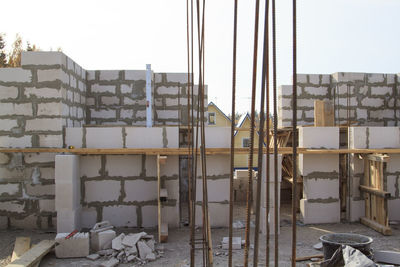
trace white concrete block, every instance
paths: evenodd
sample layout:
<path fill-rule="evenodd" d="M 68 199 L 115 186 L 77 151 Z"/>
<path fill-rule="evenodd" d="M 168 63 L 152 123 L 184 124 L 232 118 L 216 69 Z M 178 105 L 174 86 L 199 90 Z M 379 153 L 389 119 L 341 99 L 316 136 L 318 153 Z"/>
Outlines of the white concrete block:
<path fill-rule="evenodd" d="M 55 178 L 56 184 L 64 184 L 71 185 L 75 183 L 77 183 L 78 184 L 80 179 L 79 175 L 80 163 L 80 156 L 76 155 L 64 155 L 60 154 L 55 156 Z"/>
<path fill-rule="evenodd" d="M 299 127 L 299 147 L 310 148 L 318 148 L 335 149 L 339 148 L 339 127 Z"/>
<path fill-rule="evenodd" d="M 307 154 L 305 155 L 299 155 L 299 159 L 298 163 L 299 169 L 301 174 L 305 176 L 311 174 L 315 172 L 324 172 L 322 173 L 331 172 L 335 172 L 339 173 L 339 154 L 334 154 L 324 155 L 323 156 L 317 154 L 313 155 L 314 154 Z M 322 176 L 318 178 L 323 178 Z"/>
<path fill-rule="evenodd" d="M 123 146 L 122 135 L 122 128 L 118 127 L 106 128 L 98 127 L 95 127 L 91 128 L 87 128 L 86 131 L 86 144 L 88 148 L 122 148 Z"/>
<path fill-rule="evenodd" d="M 125 70 L 125 80 L 146 80 L 146 70 Z"/>
<path fill-rule="evenodd" d="M 80 209 L 75 210 L 65 209 L 58 209 L 57 212 L 57 233 L 69 233 L 75 230 L 76 229 L 79 231 L 81 229 L 80 222 L 81 221 L 80 214 Z"/>
<path fill-rule="evenodd" d="M 165 187 L 167 189 L 168 195 L 168 199 L 171 199 L 179 201 L 179 180 L 177 179 L 171 180 L 169 179 L 164 181 Z"/>
<path fill-rule="evenodd" d="M 305 87 L 305 92 L 311 95 L 316 96 L 326 96 L 328 93 L 328 88 L 323 86 L 318 86 L 320 87 Z"/>
<path fill-rule="evenodd" d="M 269 211 L 268 219 L 269 225 L 269 234 L 273 236 L 275 235 L 275 210 L 274 208 L 270 208 Z M 266 225 L 266 208 L 262 206 L 261 210 L 260 231 L 263 235 L 266 235 L 266 230 L 267 232 Z M 278 236 L 280 233 L 280 210 L 278 210 Z"/>
<path fill-rule="evenodd" d="M 153 228 L 157 226 L 158 224 L 158 215 L 157 206 L 153 206 L 147 205 L 149 206 L 144 206 L 141 208 L 142 214 L 142 227 L 149 228 Z"/>
<path fill-rule="evenodd" d="M 25 129 L 27 131 L 62 131 L 62 120 L 58 118 L 51 119 L 45 118 L 35 118 L 37 119 L 26 120 L 26 124 Z"/>
<path fill-rule="evenodd" d="M 128 177 L 136 176 L 140 176 L 142 169 L 142 155 L 106 155 L 106 170 L 109 176 Z"/>
<path fill-rule="evenodd" d="M 0 153 L 0 164 L 5 164 L 9 163 L 10 159 L 10 156 L 9 155 L 4 153 Z"/>
<path fill-rule="evenodd" d="M 17 120 L 7 119 L 0 119 L 0 131 L 9 131 L 13 128 L 18 126 Z"/>
<path fill-rule="evenodd" d="M 55 212 L 55 200 L 53 199 L 41 199 L 40 198 L 39 203 L 40 212 Z"/>
<path fill-rule="evenodd" d="M 340 223 L 340 203 L 339 201 L 328 203 L 323 203 L 309 202 L 309 200 L 301 199 L 300 202 L 300 206 L 301 214 L 303 218 L 303 222 L 306 224 L 325 223 Z"/>
<path fill-rule="evenodd" d="M 164 206 L 162 209 L 162 215 L 163 221 L 168 223 L 168 226 L 171 228 L 178 228 L 179 226 L 179 207 L 178 202 L 176 206 Z"/>
<path fill-rule="evenodd" d="M 349 130 L 349 148 L 367 148 L 367 127 L 350 127 Z"/>
<path fill-rule="evenodd" d="M 125 183 L 125 197 L 123 201 L 128 202 L 154 201 L 157 200 L 157 181 L 134 180 L 126 180 Z"/>
<path fill-rule="evenodd" d="M 188 79 L 188 75 L 185 73 L 167 73 L 167 81 L 170 82 L 177 82 L 182 84 L 186 84 Z"/>
<path fill-rule="evenodd" d="M 40 70 L 41 69 L 37 70 L 38 82 L 53 81 L 57 80 L 61 80 L 62 75 L 61 74 L 62 70 L 60 69 L 56 69 Z"/>
<path fill-rule="evenodd" d="M 144 128 L 146 127 L 126 127 L 126 144 L 127 148 L 161 148 L 165 147 L 170 148 L 175 148 L 179 147 L 179 131 L 178 127 L 165 127 L 165 131 L 160 127 Z"/>
<path fill-rule="evenodd" d="M 392 87 L 384 86 L 373 86 L 375 87 L 371 87 L 371 94 L 374 95 L 391 95 L 393 91 L 393 89 Z"/>
<path fill-rule="evenodd" d="M 3 82 L 31 82 L 32 80 L 32 74 L 30 70 L 26 70 L 21 68 L 1 68 L 0 71 L 0 80 Z"/>
<path fill-rule="evenodd" d="M 213 227 L 228 227 L 229 221 L 229 204 L 211 203 L 208 204 L 208 205 L 210 221 L 210 226 Z M 202 210 L 201 205 L 196 205 L 196 226 L 201 226 L 202 224 Z"/>
<path fill-rule="evenodd" d="M 15 115 L 33 116 L 32 104 L 30 103 L 17 104 L 13 103 L 1 103 L 0 108 L 0 116 Z"/>
<path fill-rule="evenodd" d="M 120 90 L 122 94 L 132 94 L 133 84 L 121 84 Z"/>
<path fill-rule="evenodd" d="M 72 145 L 73 146 L 76 148 L 80 148 L 82 147 L 83 137 L 83 128 L 71 128 L 67 127 L 66 129 L 65 127 L 65 142 L 67 147 Z"/>
<path fill-rule="evenodd" d="M 66 59 L 64 58 L 66 57 L 62 52 L 50 51 L 22 51 L 21 58 L 21 64 L 22 66 L 27 65 L 59 65 L 64 64 Z"/>
<path fill-rule="evenodd" d="M 119 77 L 119 70 L 101 70 L 99 79 L 102 80 L 109 81 L 113 80 L 117 80 Z"/>
<path fill-rule="evenodd" d="M 55 194 L 55 185 L 53 184 L 49 184 L 45 185 L 41 184 L 26 184 L 26 193 L 30 196 L 50 196 L 48 195 L 54 196 Z"/>
<path fill-rule="evenodd" d="M 230 148 L 230 127 L 206 127 L 205 129 L 206 143 L 206 148 Z M 200 145 L 200 140 L 199 143 Z"/>
<path fill-rule="evenodd" d="M 116 89 L 114 85 L 106 85 L 92 84 L 91 87 L 91 92 L 94 93 L 105 93 L 107 92 L 115 94 L 115 91 Z"/>
<path fill-rule="evenodd" d="M 0 100 L 9 99 L 16 99 L 18 96 L 18 88 L 13 86 L 0 86 Z"/>
<path fill-rule="evenodd" d="M 349 220 L 352 222 L 359 222 L 360 218 L 365 216 L 365 200 L 357 200 L 357 201 L 350 199 L 349 204 Z"/>
<path fill-rule="evenodd" d="M 370 74 L 366 74 L 366 75 L 368 79 L 368 83 L 380 83 L 384 82 L 385 78 L 385 74 L 372 73 Z"/>
<path fill-rule="evenodd" d="M 332 75 L 334 79 L 338 82 L 349 82 L 360 81 L 364 81 L 365 77 L 366 74 L 364 73 L 345 72 L 344 72 L 337 72 Z"/>
<path fill-rule="evenodd" d="M 384 103 L 384 100 L 379 98 L 372 98 L 366 97 L 361 100 L 361 102 L 362 106 L 367 107 L 375 107 L 373 108 L 383 107 Z"/>
<path fill-rule="evenodd" d="M 400 209 L 400 199 L 398 198 L 396 199 L 388 200 L 388 208 L 389 220 L 400 220 L 400 213 L 398 212 Z"/>
<path fill-rule="evenodd" d="M 224 179 L 210 180 L 210 178 L 207 182 L 208 200 L 210 202 L 220 202 L 229 201 L 229 179 Z M 198 201 L 202 201 L 203 199 L 202 180 L 200 179 L 195 179 L 197 180 L 196 193 L 196 200 Z"/>
<path fill-rule="evenodd" d="M 82 208 L 81 211 L 81 219 L 80 224 L 82 228 L 92 228 L 97 221 L 97 213 L 96 208 Z"/>
<path fill-rule="evenodd" d="M 229 155 L 207 155 L 206 157 L 207 171 L 207 176 L 225 176 L 229 177 L 230 173 L 230 160 Z M 198 172 L 198 176 L 201 176 L 201 161 L 199 157 L 197 163 L 199 167 Z"/>
<path fill-rule="evenodd" d="M 120 99 L 118 97 L 114 96 L 102 96 L 101 99 L 101 103 L 104 105 L 118 105 L 120 103 Z"/>
<path fill-rule="evenodd" d="M 160 175 L 169 177 L 173 176 L 177 177 L 179 174 L 179 156 L 168 156 L 165 164 L 161 164 L 160 167 Z M 153 168 L 157 168 L 155 164 Z"/>
<path fill-rule="evenodd" d="M 274 161 L 274 155 L 270 155 L 270 160 L 269 167 L 270 171 L 269 176 L 270 182 L 274 182 L 275 180 Z M 277 163 L 278 169 L 277 171 L 278 175 L 278 182 L 281 182 L 282 178 L 282 155 L 278 155 L 278 161 L 277 159 L 278 165 Z M 267 160 L 266 159 L 266 155 L 263 155 L 262 168 L 262 179 L 265 183 L 267 181 L 266 178 L 266 164 Z M 246 172 L 246 180 L 248 174 Z"/>
<path fill-rule="evenodd" d="M 369 133 L 369 148 L 399 148 L 400 146 L 400 134 L 399 127 L 368 127 Z"/>
<path fill-rule="evenodd" d="M 63 147 L 63 136 L 61 135 L 39 135 L 39 146 L 42 147 L 52 147 L 59 148 Z"/>
<path fill-rule="evenodd" d="M 307 80 L 307 76 L 309 75 L 305 74 L 297 74 L 297 80 L 296 78 L 297 83 L 306 83 L 308 82 Z M 293 81 L 293 76 L 292 78 L 292 83 Z"/>
<path fill-rule="evenodd" d="M 68 239 L 64 239 L 70 234 L 68 233 L 58 233 L 55 240 L 59 245 L 55 247 L 56 258 L 76 258 L 85 257 L 89 255 L 89 233 L 78 233 Z"/>
<path fill-rule="evenodd" d="M 113 201 L 117 201 L 120 195 L 121 191 L 121 183 L 120 181 L 110 180 L 101 180 L 97 181 L 86 181 L 85 184 L 85 202 L 100 202 Z"/>
<path fill-rule="evenodd" d="M 80 159 L 80 175 L 81 177 L 85 176 L 90 178 L 91 177 L 97 177 L 100 175 L 101 163 L 101 156 L 97 156 L 91 155 L 89 156 L 81 156 Z"/>
<path fill-rule="evenodd" d="M 400 167 L 400 154 L 389 154 L 389 158 L 390 157 L 388 164 L 387 162 L 387 166 L 386 171 L 389 173 L 394 173 L 398 171 L 399 171 Z"/>
<path fill-rule="evenodd" d="M 178 95 L 179 91 L 179 87 L 175 86 L 171 86 L 167 87 L 165 86 L 161 86 L 156 89 L 156 90 L 159 95 Z"/>
<path fill-rule="evenodd" d="M 14 196 L 20 192 L 20 184 L 18 183 L 9 183 L 5 184 L 1 184 L 0 187 L 0 197 Z"/>
<path fill-rule="evenodd" d="M 107 109 L 102 109 L 98 110 L 90 109 L 90 113 L 92 118 L 109 119 L 116 118 L 116 110 L 105 108 Z"/>
<path fill-rule="evenodd" d="M 117 206 L 109 206 L 103 207 L 103 214 L 102 219 L 105 220 L 109 221 L 113 226 L 118 227 L 136 227 L 137 225 L 137 221 L 136 206 L 124 205 L 121 205 Z"/>
<path fill-rule="evenodd" d="M 10 212 L 15 213 L 20 213 L 24 212 L 25 205 L 22 202 L 18 201 L 4 201 L 0 202 L 0 211 Z"/>
<path fill-rule="evenodd" d="M 116 236 L 116 232 L 113 230 L 104 230 L 106 231 L 96 232 L 91 232 L 90 237 L 91 241 L 90 239 L 91 249 L 95 252 L 96 252 L 100 250 L 110 249 L 111 247 L 112 241 Z"/>
<path fill-rule="evenodd" d="M 53 102 L 51 103 L 39 103 L 38 106 L 37 115 L 39 116 L 44 115 L 49 116 L 51 115 L 56 116 L 60 116 L 61 114 L 61 107 L 62 107 L 61 103 Z"/>
<path fill-rule="evenodd" d="M 35 163 L 45 163 L 54 162 L 55 160 L 55 154 L 53 153 L 25 153 L 24 159 L 25 163 L 30 163 L 28 164 Z"/>
<path fill-rule="evenodd" d="M 303 184 L 303 198 L 308 200 L 313 199 L 317 199 L 338 198 L 339 196 L 339 179 L 304 179 Z"/>

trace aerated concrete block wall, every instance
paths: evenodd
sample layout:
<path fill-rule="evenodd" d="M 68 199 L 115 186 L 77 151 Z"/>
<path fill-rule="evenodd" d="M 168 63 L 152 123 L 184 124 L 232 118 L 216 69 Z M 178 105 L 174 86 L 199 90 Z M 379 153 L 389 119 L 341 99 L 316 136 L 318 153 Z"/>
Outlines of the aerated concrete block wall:
<path fill-rule="evenodd" d="M 299 157 L 299 167 L 300 173 L 303 177 L 303 199 L 300 200 L 300 210 L 304 224 L 321 223 L 333 223 L 340 222 L 339 176 L 339 154 L 320 155 L 316 154 L 301 154 Z M 339 149 L 339 127 L 299 127 L 299 147 L 306 148 L 314 148 Z"/>
<path fill-rule="evenodd" d="M 370 148 L 374 149 L 391 148 L 400 148 L 400 131 L 399 127 L 349 127 L 349 144 L 350 148 L 356 148 L 361 149 Z M 364 171 L 364 161 L 356 154 L 350 154 L 350 161 L 349 193 L 348 200 L 348 217 L 350 221 L 358 221 L 361 217 L 365 216 L 365 203 L 363 194 L 359 191 L 359 185 L 363 183 Z M 396 220 L 400 219 L 399 209 L 400 209 L 400 154 L 389 154 L 390 159 L 384 172 L 387 180 L 384 183 L 384 190 L 392 194 L 388 201 L 389 219 Z"/>
<path fill-rule="evenodd" d="M 345 123 L 349 120 L 352 125 L 377 126 L 395 126 L 399 125 L 400 111 L 398 110 L 399 102 L 398 97 L 400 90 L 400 86 L 398 83 L 399 75 L 393 74 L 361 73 L 346 73 L 340 72 L 329 75 L 327 74 L 299 74 L 297 77 L 298 89 L 298 125 L 312 125 L 314 122 L 314 100 L 329 100 L 335 105 L 335 120 L 337 124 L 341 124 Z M 278 97 L 279 127 L 286 127 L 292 125 L 292 86 L 284 85 L 279 88 Z M 349 105 L 349 114 L 346 112 Z"/>

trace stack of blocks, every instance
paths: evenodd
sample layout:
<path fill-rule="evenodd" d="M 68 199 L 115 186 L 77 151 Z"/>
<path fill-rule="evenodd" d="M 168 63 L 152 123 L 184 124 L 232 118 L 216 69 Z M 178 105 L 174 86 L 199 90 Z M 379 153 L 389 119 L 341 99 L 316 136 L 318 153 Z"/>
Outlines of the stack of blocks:
<path fill-rule="evenodd" d="M 335 223 L 340 222 L 339 176 L 339 154 L 301 154 L 299 157 L 299 167 L 300 173 L 303 177 L 303 199 L 300 200 L 300 209 L 304 224 L 321 223 Z M 299 127 L 299 147 L 319 149 L 319 148 L 330 149 L 339 149 L 339 127 Z"/>

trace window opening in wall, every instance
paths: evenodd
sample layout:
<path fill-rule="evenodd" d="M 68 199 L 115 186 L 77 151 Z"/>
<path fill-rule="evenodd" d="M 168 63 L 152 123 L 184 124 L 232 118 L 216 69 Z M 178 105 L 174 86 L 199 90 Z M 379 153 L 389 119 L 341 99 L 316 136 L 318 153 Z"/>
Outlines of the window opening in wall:
<path fill-rule="evenodd" d="M 250 138 L 242 138 L 242 147 L 250 147 Z"/>
<path fill-rule="evenodd" d="M 216 121 L 215 112 L 209 112 L 208 115 L 208 124 L 211 125 L 215 125 L 216 123 Z"/>

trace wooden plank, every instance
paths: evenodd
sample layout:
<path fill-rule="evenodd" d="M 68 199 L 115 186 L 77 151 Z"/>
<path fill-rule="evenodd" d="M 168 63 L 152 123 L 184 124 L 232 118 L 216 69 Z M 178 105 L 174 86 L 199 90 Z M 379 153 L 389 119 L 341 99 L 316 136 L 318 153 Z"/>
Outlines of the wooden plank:
<path fill-rule="evenodd" d="M 382 198 L 390 198 L 391 194 L 388 192 L 381 190 L 366 186 L 362 185 L 359 186 L 359 187 L 361 191 L 366 192 L 367 192 L 376 196 L 378 196 Z"/>
<path fill-rule="evenodd" d="M 161 215 L 162 217 L 161 206 L 160 193 L 161 189 L 161 185 L 160 168 L 160 155 L 157 155 L 157 190 L 158 198 L 157 196 L 158 208 L 158 238 L 160 243 L 163 242 L 161 236 L 162 236 L 161 231 L 162 230 L 161 226 L 162 220 Z"/>
<path fill-rule="evenodd" d="M 333 103 L 329 101 L 323 100 L 315 100 L 314 103 L 314 125 L 315 127 L 319 127 L 334 126 L 334 110 Z"/>
<path fill-rule="evenodd" d="M 384 235 L 391 235 L 392 233 L 391 228 L 387 226 L 382 225 L 372 220 L 365 217 L 361 217 L 363 218 L 360 218 L 360 222 L 365 225 L 377 231 L 378 232 L 382 233 Z"/>
<path fill-rule="evenodd" d="M 18 259 L 12 262 L 5 267 L 31 267 L 33 266 L 54 247 L 56 243 L 54 240 L 42 240 L 41 242 L 26 252 Z"/>
<path fill-rule="evenodd" d="M 298 257 L 296 258 L 296 262 L 303 261 L 311 260 L 313 258 L 318 258 L 322 259 L 324 258 L 323 254 L 315 254 L 317 255 L 312 255 L 308 256 Z"/>
<path fill-rule="evenodd" d="M 31 241 L 30 237 L 17 237 L 15 243 L 13 253 L 12 252 L 11 262 L 19 258 L 20 258 L 20 256 L 30 249 L 31 245 Z"/>
<path fill-rule="evenodd" d="M 374 251 L 374 260 L 379 263 L 383 263 L 390 264 L 400 265 L 400 252 L 390 251 Z"/>
<path fill-rule="evenodd" d="M 363 157 L 364 161 L 364 176 L 363 181 L 364 185 L 368 187 L 370 186 L 370 181 L 369 183 L 370 177 L 370 161 L 365 157 Z M 371 212 L 370 208 L 371 204 L 370 194 L 367 192 L 364 193 L 365 203 L 365 215 L 367 218 L 371 218 Z"/>

